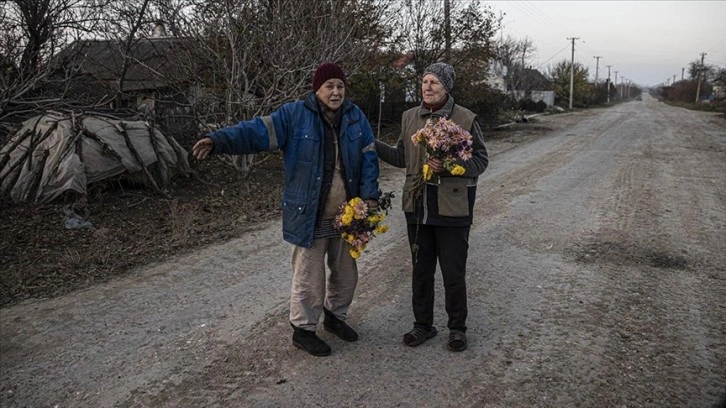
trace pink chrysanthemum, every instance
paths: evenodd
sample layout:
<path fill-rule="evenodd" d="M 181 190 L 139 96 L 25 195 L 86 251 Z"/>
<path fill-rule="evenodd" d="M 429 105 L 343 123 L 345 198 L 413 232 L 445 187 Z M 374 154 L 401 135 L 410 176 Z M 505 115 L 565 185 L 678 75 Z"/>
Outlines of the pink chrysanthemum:
<path fill-rule="evenodd" d="M 456 165 L 456 159 L 458 158 L 464 161 L 469 160 L 472 156 L 472 137 L 470 133 L 449 119 L 441 118 L 437 120 L 428 119 L 424 127 L 416 132 L 410 137 L 415 146 L 421 144 L 425 147 L 428 156 L 437 158 L 442 160 L 446 169 L 450 171 L 456 168 L 456 174 L 462 174 L 463 167 Z"/>

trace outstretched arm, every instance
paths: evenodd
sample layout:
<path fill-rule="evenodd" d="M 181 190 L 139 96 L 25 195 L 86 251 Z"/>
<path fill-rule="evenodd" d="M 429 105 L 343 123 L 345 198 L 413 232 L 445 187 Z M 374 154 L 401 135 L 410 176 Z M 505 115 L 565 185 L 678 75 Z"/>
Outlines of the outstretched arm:
<path fill-rule="evenodd" d="M 379 158 L 383 161 L 395 167 L 401 168 L 405 168 L 405 161 L 403 141 L 400 137 L 395 147 L 379 140 L 375 140 L 375 147 Z"/>
<path fill-rule="evenodd" d="M 195 158 L 199 160 L 203 160 L 212 152 L 214 148 L 214 144 L 213 140 L 209 137 L 204 137 L 204 138 L 196 142 L 192 149 L 192 153 Z"/>

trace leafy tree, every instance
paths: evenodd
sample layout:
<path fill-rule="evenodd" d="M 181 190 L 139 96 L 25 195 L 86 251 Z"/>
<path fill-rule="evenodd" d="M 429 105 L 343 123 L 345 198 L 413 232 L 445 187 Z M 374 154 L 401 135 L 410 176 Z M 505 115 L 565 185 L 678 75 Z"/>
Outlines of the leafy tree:
<path fill-rule="evenodd" d="M 609 79 L 604 80 L 606 81 L 595 84 L 591 84 L 592 89 L 591 98 L 591 103 L 597 105 L 607 104 L 608 98 L 608 94 L 609 92 L 609 99 L 611 102 L 615 100 L 618 94 L 617 88 L 611 83 L 608 91 L 608 83 Z"/>
<path fill-rule="evenodd" d="M 667 101 L 670 102 L 693 103 L 694 102 L 698 87 L 698 80 L 683 80 L 669 86 L 660 88 L 659 93 L 662 98 Z M 710 84 L 703 82 L 699 91 L 701 96 L 705 96 L 711 94 L 712 88 Z"/>
<path fill-rule="evenodd" d="M 555 93 L 555 103 L 564 107 L 569 105 L 571 70 L 572 64 L 567 60 L 562 60 L 549 69 L 549 75 L 553 82 Z M 591 103 L 592 97 L 592 90 L 588 82 L 588 78 L 589 74 L 588 69 L 579 63 L 574 63 L 573 107 L 586 107 Z"/>

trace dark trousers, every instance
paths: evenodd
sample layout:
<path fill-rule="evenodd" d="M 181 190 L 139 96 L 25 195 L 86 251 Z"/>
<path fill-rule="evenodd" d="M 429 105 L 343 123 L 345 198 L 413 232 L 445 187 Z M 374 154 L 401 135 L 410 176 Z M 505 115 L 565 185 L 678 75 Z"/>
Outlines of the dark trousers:
<path fill-rule="evenodd" d="M 448 317 L 447 328 L 466 331 L 467 305 L 466 278 L 466 265 L 469 246 L 468 242 L 470 226 L 458 227 L 450 227 L 408 224 L 408 236 L 412 249 L 413 272 L 412 277 L 412 303 L 415 320 L 415 326 L 427 329 L 433 325 L 434 293 L 434 276 L 436 269 L 437 259 L 441 269 L 445 294 L 445 306 Z"/>

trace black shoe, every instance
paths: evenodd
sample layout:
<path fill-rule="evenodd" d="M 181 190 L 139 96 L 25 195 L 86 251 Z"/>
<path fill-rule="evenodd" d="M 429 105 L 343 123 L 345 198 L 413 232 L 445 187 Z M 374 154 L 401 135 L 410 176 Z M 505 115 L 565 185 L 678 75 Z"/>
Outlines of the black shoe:
<path fill-rule="evenodd" d="M 325 330 L 332 333 L 336 335 L 343 340 L 349 342 L 354 342 L 358 340 L 358 334 L 349 326 L 342 320 L 336 317 L 333 313 L 328 310 L 324 308 L 324 312 L 325 316 L 323 324 Z"/>
<path fill-rule="evenodd" d="M 406 333 L 403 337 L 403 342 L 408 346 L 412 347 L 417 346 L 423 343 L 427 340 L 434 337 L 437 333 L 437 329 L 432 326 L 427 330 L 423 328 L 419 327 L 414 327 L 410 332 Z"/>
<path fill-rule="evenodd" d="M 327 356 L 331 354 L 331 348 L 312 331 L 304 330 L 293 326 L 294 330 L 292 338 L 293 345 L 298 348 L 306 351 L 313 356 Z"/>
<path fill-rule="evenodd" d="M 463 351 L 467 349 L 467 340 L 466 336 L 464 332 L 459 330 L 450 330 L 449 338 L 447 345 L 448 349 L 452 351 L 459 352 Z"/>

